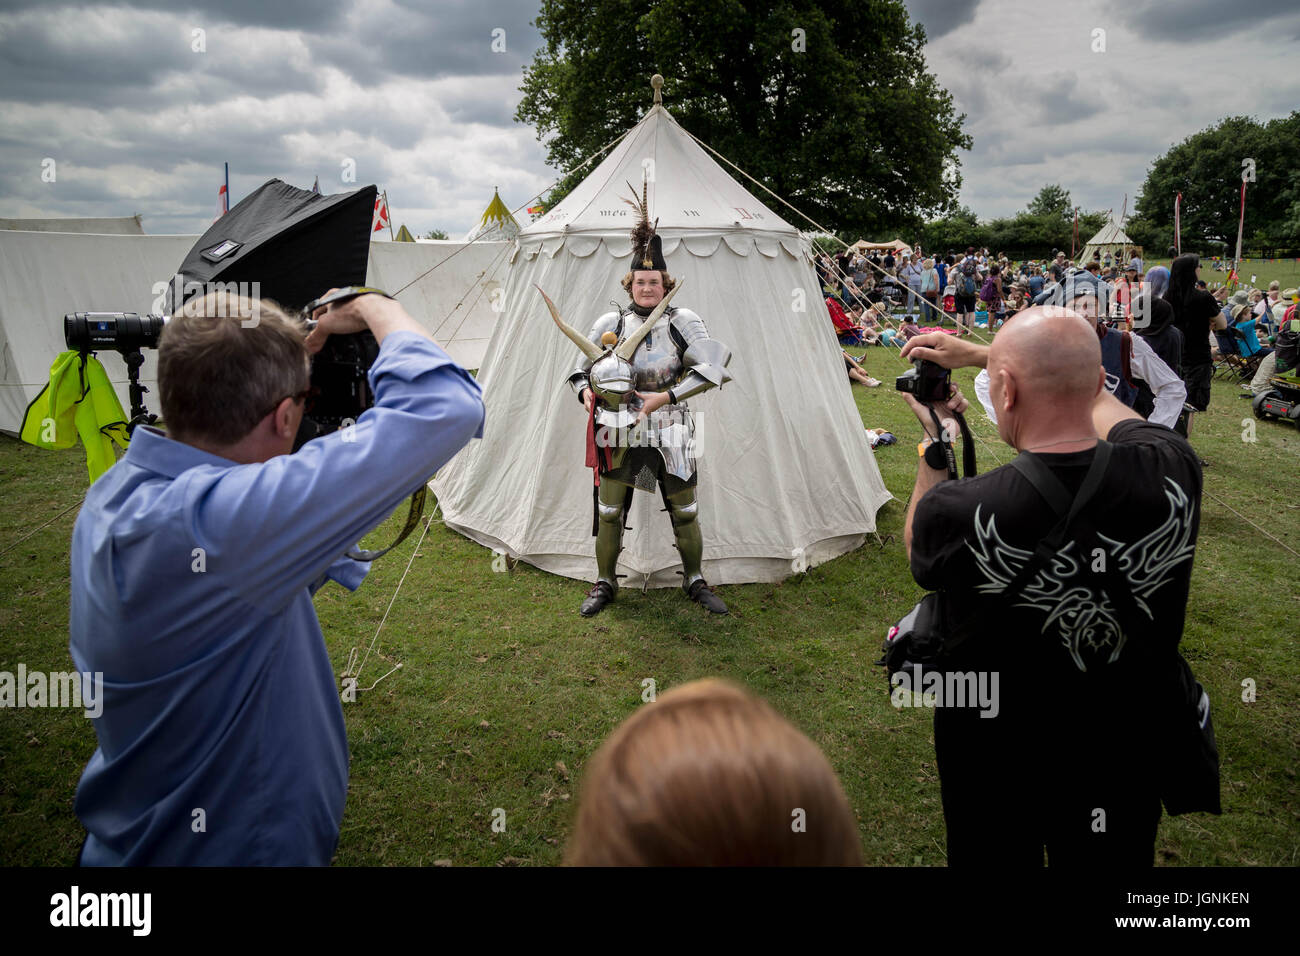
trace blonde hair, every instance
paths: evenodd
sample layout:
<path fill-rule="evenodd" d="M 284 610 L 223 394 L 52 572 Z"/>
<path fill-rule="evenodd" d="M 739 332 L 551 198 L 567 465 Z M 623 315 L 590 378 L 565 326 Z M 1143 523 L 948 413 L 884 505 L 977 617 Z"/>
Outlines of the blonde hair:
<path fill-rule="evenodd" d="M 255 300 L 226 291 L 215 291 L 186 303 L 167 322 L 160 337 L 157 375 L 163 422 L 173 438 L 205 440 L 220 445 L 234 444 L 248 434 L 282 399 L 305 392 L 310 382 L 310 362 L 304 343 L 306 329 L 270 300 Z"/>
<path fill-rule="evenodd" d="M 729 683 L 708 678 L 675 688 L 637 711 L 606 740 L 586 767 L 575 829 L 568 846 L 566 863 L 581 866 L 634 866 L 861 865 L 859 826 L 828 760 L 811 740 L 762 700 Z"/>

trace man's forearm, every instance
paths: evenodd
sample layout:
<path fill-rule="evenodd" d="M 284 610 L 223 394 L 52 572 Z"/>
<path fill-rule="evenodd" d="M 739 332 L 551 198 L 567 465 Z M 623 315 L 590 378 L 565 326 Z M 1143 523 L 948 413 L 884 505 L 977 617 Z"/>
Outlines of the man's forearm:
<path fill-rule="evenodd" d="M 905 519 L 904 536 L 905 551 L 910 562 L 913 525 L 913 520 L 916 508 L 922 497 L 930 490 L 948 478 L 948 473 L 946 469 L 935 469 L 928 466 L 922 457 L 918 465 L 918 470 L 916 479 Z"/>
<path fill-rule="evenodd" d="M 432 336 L 421 324 L 411 317 L 400 303 L 393 299 L 384 299 L 375 295 L 375 302 L 366 310 L 365 320 L 377 343 L 381 344 L 386 336 L 396 331 L 411 331 L 433 342 Z"/>

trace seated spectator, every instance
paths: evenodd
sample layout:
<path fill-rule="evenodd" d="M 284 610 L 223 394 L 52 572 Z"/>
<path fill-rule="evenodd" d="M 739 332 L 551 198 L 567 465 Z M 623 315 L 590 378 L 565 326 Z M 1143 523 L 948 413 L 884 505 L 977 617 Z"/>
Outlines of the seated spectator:
<path fill-rule="evenodd" d="M 707 678 L 672 689 L 641 707 L 609 736 L 585 767 L 575 826 L 567 848 L 566 864 L 580 866 L 801 866 L 861 864 L 861 842 L 856 819 L 830 763 L 813 742 L 767 704 L 738 686 Z"/>
<path fill-rule="evenodd" d="M 917 324 L 915 315 L 905 314 L 903 325 L 899 331 L 899 336 L 904 343 L 917 335 L 921 334 L 921 330 Z"/>
<path fill-rule="evenodd" d="M 846 352 L 842 351 L 842 355 L 846 365 L 848 377 L 853 381 L 873 388 L 881 385 L 880 381 L 869 375 L 861 365 Z"/>
<path fill-rule="evenodd" d="M 839 299 L 832 297 L 827 297 L 825 301 L 839 340 L 845 344 L 860 344 L 864 339 L 865 329 L 859 321 L 861 313 L 857 308 L 846 309 Z"/>
<path fill-rule="evenodd" d="M 1239 354 L 1243 358 L 1262 357 L 1271 353 L 1272 349 L 1261 346 L 1256 334 L 1256 319 L 1249 305 L 1240 305 L 1233 309 L 1232 316 L 1233 322 L 1232 327 L 1236 339 L 1235 343 Z"/>

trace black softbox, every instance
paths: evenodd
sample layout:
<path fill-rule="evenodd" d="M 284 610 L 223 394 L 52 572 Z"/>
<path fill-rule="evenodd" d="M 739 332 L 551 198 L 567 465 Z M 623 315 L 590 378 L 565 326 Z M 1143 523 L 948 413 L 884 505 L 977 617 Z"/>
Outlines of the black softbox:
<path fill-rule="evenodd" d="M 185 302 L 210 290 L 209 283 L 250 283 L 237 291 L 252 298 L 273 300 L 292 315 L 332 288 L 365 285 L 377 186 L 369 185 L 349 193 L 321 195 L 272 179 L 244 199 L 211 226 L 185 258 L 169 290 L 168 313 L 174 313 Z M 374 402 L 366 373 L 379 352 L 373 334 L 366 332 L 331 336 L 312 362 L 311 383 L 313 392 L 294 447 L 353 422 Z"/>
<path fill-rule="evenodd" d="M 260 283 L 255 294 L 250 285 L 248 295 L 273 300 L 292 313 L 331 288 L 365 284 L 377 186 L 369 185 L 348 193 L 321 195 L 272 179 L 241 201 L 206 231 L 182 262 L 169 293 L 168 312 L 174 312 L 183 302 L 206 291 L 206 283 Z"/>

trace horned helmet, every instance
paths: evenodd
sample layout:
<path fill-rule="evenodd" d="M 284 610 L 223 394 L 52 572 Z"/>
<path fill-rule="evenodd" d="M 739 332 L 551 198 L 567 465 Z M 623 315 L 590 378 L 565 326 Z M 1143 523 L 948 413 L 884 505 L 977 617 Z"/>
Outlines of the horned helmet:
<path fill-rule="evenodd" d="M 620 345 L 613 330 L 605 332 L 599 347 L 564 321 L 553 301 L 537 286 L 557 326 L 592 362 L 588 374 L 589 385 L 595 397 L 607 407 L 616 408 L 626 403 L 635 390 L 635 371 L 630 361 L 636 349 L 658 321 L 683 283 L 678 278 L 674 285 L 637 330 Z M 651 225 L 648 215 L 646 179 L 639 201 L 633 188 L 631 198 L 623 201 L 638 211 L 638 221 L 632 231 L 632 269 L 667 271 L 660 239 L 657 233 L 657 219 Z"/>

